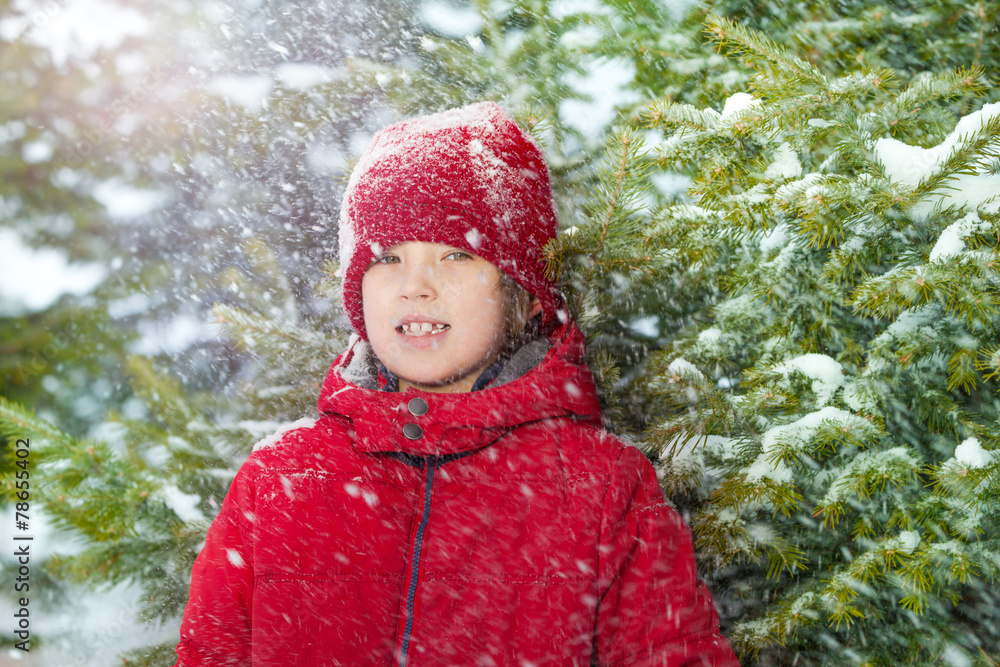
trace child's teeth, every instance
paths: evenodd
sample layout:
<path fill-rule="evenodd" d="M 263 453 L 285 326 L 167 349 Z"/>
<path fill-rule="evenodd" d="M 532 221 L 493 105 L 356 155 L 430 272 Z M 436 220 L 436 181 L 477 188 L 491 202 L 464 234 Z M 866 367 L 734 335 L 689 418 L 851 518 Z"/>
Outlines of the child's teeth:
<path fill-rule="evenodd" d="M 400 326 L 401 330 L 408 335 L 422 336 L 428 333 L 437 334 L 447 330 L 448 325 L 436 324 L 425 322 L 420 323 L 414 322 Z"/>

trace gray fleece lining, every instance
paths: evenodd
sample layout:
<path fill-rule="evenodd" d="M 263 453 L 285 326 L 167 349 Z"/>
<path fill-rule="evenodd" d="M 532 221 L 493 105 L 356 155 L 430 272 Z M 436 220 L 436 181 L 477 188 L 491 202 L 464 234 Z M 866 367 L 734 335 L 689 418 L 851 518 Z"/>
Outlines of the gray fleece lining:
<path fill-rule="evenodd" d="M 362 355 L 360 368 L 356 368 L 356 373 L 350 380 L 359 387 L 373 391 L 381 391 L 378 382 L 378 373 L 376 357 L 370 344 L 365 343 L 361 346 L 355 348 L 355 354 Z M 356 361 L 352 360 L 351 366 L 354 367 Z"/>
<path fill-rule="evenodd" d="M 495 379 L 487 387 L 492 388 L 501 386 L 519 378 L 540 364 L 551 348 L 549 341 L 543 336 L 539 336 L 522 345 L 510 358 L 503 367 Z"/>

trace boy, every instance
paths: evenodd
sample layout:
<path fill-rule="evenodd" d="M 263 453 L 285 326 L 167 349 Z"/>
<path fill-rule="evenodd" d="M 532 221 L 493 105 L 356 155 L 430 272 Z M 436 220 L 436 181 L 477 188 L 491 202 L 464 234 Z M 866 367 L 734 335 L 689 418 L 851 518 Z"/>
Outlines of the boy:
<path fill-rule="evenodd" d="M 181 630 L 177 665 L 510 665 L 738 665 L 721 634 L 710 594 L 696 576 L 690 535 L 677 514 L 665 504 L 652 467 L 640 452 L 603 432 L 594 381 L 583 361 L 584 341 L 544 269 L 543 246 L 557 231 L 547 170 L 538 148 L 497 104 L 483 103 L 390 126 L 377 135 L 353 172 L 341 209 L 340 235 L 344 306 L 356 335 L 328 373 L 319 401 L 320 418 L 260 443 L 238 473 L 194 566 L 191 593 Z"/>

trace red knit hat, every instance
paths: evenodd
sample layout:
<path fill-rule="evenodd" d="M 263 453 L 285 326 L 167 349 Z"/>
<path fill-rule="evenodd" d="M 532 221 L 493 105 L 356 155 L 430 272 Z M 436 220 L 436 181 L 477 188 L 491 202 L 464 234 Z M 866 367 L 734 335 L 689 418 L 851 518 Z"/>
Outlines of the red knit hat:
<path fill-rule="evenodd" d="M 562 304 L 555 285 L 545 277 L 543 247 L 555 234 L 557 228 L 547 166 L 536 144 L 497 103 L 485 102 L 393 124 L 378 132 L 352 172 L 341 207 L 339 237 L 344 307 L 356 333 L 367 339 L 363 315 L 361 281 L 377 252 L 406 241 L 434 242 L 466 249 L 491 262 L 541 301 L 544 322 L 550 320 Z"/>

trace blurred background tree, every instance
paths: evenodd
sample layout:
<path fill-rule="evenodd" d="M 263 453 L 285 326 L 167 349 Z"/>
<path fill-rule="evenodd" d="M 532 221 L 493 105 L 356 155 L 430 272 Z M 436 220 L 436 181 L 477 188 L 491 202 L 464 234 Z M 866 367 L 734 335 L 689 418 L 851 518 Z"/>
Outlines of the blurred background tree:
<path fill-rule="evenodd" d="M 5 2 L 0 13 L 3 64 L 0 204 L 4 281 L 0 291 L 5 437 L 34 437 L 33 530 L 37 532 L 33 564 L 33 658 L 52 664 L 102 664 L 128 647 L 162 641 L 165 648 L 141 658 L 147 664 L 165 664 L 176 640 L 176 622 L 186 594 L 191 558 L 239 463 L 254 441 L 278 428 L 280 417 L 308 412 L 326 367 L 343 338 L 335 329 L 336 297 L 324 284 L 324 262 L 337 243 L 330 212 L 335 210 L 342 149 L 365 130 L 365 90 L 338 87 L 347 56 L 373 54 L 387 61 L 406 57 L 394 41 L 410 10 L 372 3 L 274 7 L 240 3 L 145 3 L 140 7 L 70 1 L 39 6 Z M 4 442 L 4 502 L 13 498 L 12 439 Z M 254 319 L 238 340 L 225 339 L 211 320 L 244 322 Z M 280 330 L 280 343 L 253 336 L 264 326 Z M 79 597 L 77 584 L 108 594 Z"/>

